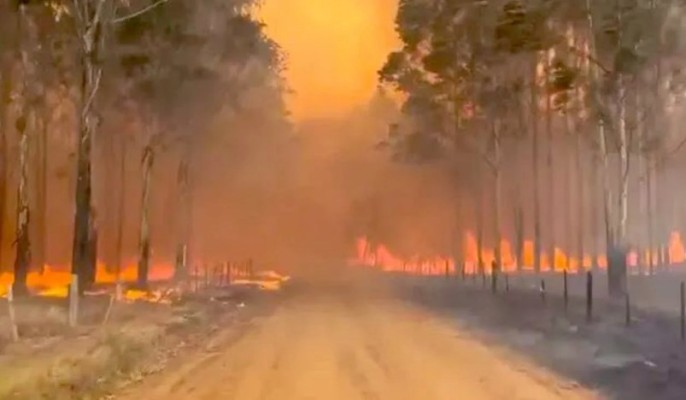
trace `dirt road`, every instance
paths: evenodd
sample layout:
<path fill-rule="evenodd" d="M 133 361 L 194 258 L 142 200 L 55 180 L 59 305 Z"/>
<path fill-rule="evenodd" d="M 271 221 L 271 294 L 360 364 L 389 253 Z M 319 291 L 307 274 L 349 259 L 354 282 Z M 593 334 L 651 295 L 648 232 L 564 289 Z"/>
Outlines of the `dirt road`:
<path fill-rule="evenodd" d="M 389 297 L 362 298 L 330 295 L 296 296 L 286 300 L 273 314 L 257 320 L 238 337 L 227 330 L 215 338 L 210 352 L 195 355 L 134 388 L 118 399 L 177 400 L 293 400 L 298 399 L 347 400 L 366 399 L 415 400 L 590 399 L 597 398 L 594 394 L 500 350 L 490 349 L 447 323 Z"/>

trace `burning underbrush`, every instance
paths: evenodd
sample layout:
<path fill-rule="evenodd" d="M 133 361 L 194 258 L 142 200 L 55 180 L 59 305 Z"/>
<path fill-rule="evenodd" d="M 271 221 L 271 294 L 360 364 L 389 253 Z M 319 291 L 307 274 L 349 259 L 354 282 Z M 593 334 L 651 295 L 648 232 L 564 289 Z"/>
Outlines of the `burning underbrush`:
<path fill-rule="evenodd" d="M 354 265 L 370 267 L 389 272 L 399 272 L 414 275 L 432 276 L 461 273 L 468 275 L 483 273 L 490 274 L 492 264 L 495 259 L 495 252 L 493 248 L 479 245 L 474 233 L 466 232 L 463 239 L 461 263 L 453 257 L 446 255 L 403 256 L 396 254 L 385 244 L 371 242 L 365 237 L 358 238 L 354 256 L 350 263 Z M 686 250 L 679 232 L 672 232 L 668 243 L 655 249 L 631 250 L 627 258 L 627 264 L 633 273 L 637 274 L 647 272 L 647 265 L 658 265 L 669 268 L 682 268 L 686 261 Z M 541 272 L 563 272 L 575 273 L 589 269 L 595 265 L 601 270 L 607 268 L 607 260 L 605 254 L 575 256 L 556 245 L 552 259 L 545 250 L 540 253 Z M 524 240 L 520 253 L 508 240 L 502 240 L 500 247 L 500 252 L 502 259 L 502 270 L 507 273 L 522 271 L 533 271 L 535 256 L 533 240 Z M 482 271 L 477 267 L 481 261 Z"/>
<path fill-rule="evenodd" d="M 95 287 L 79 297 L 76 324 L 71 325 L 68 283 L 60 270 L 47 270 L 44 276 L 32 275 L 30 287 L 33 296 L 0 300 L 0 398 L 11 400 L 101 398 L 118 386 L 163 368 L 167 361 L 185 346 L 200 346 L 219 325 L 237 323 L 271 304 L 271 294 L 279 291 L 290 278 L 271 271 L 237 271 L 220 273 L 215 268 L 192 271 L 185 280 L 151 279 L 147 291 L 136 288 L 135 279 L 110 280 L 99 277 Z M 19 340 L 13 337 L 11 325 L 16 325 Z"/>
<path fill-rule="evenodd" d="M 96 269 L 95 285 L 86 294 L 91 296 L 113 295 L 120 301 L 146 301 L 156 303 L 168 303 L 179 297 L 183 290 L 194 290 L 202 286 L 223 286 L 227 285 L 244 286 L 253 286 L 259 289 L 273 291 L 279 290 L 291 278 L 272 270 L 253 271 L 251 263 L 242 264 L 221 263 L 192 269 L 185 280 L 174 280 L 174 270 L 171 265 L 159 264 L 153 266 L 148 274 L 149 290 L 143 290 L 136 287 L 137 277 L 137 269 L 135 265 L 130 265 L 118 271 L 114 271 L 99 262 Z M 42 271 L 30 271 L 27 278 L 27 286 L 32 294 L 40 297 L 57 298 L 68 298 L 69 288 L 73 278 L 68 268 L 46 265 Z M 0 276 L 0 298 L 7 298 L 9 288 L 14 280 L 13 274 L 4 271 Z"/>
<path fill-rule="evenodd" d="M 255 271 L 250 268 L 233 268 L 227 263 L 206 268 L 194 268 L 185 279 L 173 279 L 166 266 L 158 266 L 152 269 L 147 287 L 141 288 L 137 283 L 135 269 L 123 269 L 119 279 L 99 266 L 95 284 L 74 302 L 71 298 L 69 280 L 72 276 L 65 270 L 46 267 L 42 273 L 31 272 L 29 282 L 30 296 L 18 298 L 9 296 L 12 275 L 4 274 L 0 280 L 0 325 L 10 327 L 0 332 L 0 349 L 12 340 L 60 335 L 83 328 L 91 328 L 117 322 L 118 317 L 127 315 L 127 310 L 135 310 L 137 304 L 146 304 L 154 308 L 174 308 L 190 302 L 211 303 L 243 303 L 257 292 L 278 292 L 291 278 L 271 270 Z"/>

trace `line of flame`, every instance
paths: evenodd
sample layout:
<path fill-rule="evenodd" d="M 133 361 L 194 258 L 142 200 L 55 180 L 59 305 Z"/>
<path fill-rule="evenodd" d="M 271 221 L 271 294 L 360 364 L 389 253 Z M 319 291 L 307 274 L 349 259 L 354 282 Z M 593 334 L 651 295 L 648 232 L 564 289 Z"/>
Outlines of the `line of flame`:
<path fill-rule="evenodd" d="M 382 244 L 373 245 L 365 236 L 357 239 L 355 257 L 351 260 L 352 264 L 377 268 L 389 272 L 402 272 L 423 275 L 442 275 L 448 273 L 452 274 L 456 272 L 456 263 L 454 258 L 446 255 L 439 255 L 426 257 L 416 256 L 403 258 L 392 253 L 386 245 Z M 652 265 L 657 265 L 662 258 L 666 264 L 673 265 L 683 264 L 686 260 L 686 252 L 679 232 L 672 232 L 667 246 L 653 249 L 647 249 L 640 252 L 634 250 L 629 253 L 627 263 L 630 268 L 636 268 L 640 265 L 647 265 L 652 257 Z M 533 241 L 529 240 L 524 241 L 522 251 L 521 264 L 517 259 L 509 241 L 503 239 L 501 243 L 502 267 L 505 272 L 513 272 L 519 270 L 533 270 L 535 255 Z M 559 272 L 566 270 L 570 273 L 574 273 L 591 268 L 594 256 L 590 254 L 585 254 L 580 261 L 578 257 L 568 255 L 563 249 L 556 246 L 552 264 L 552 270 Z M 463 247 L 464 261 L 464 273 L 473 274 L 477 272 L 478 256 L 478 248 L 476 239 L 473 233 L 467 232 L 464 237 Z M 490 273 L 492 263 L 495 258 L 494 248 L 481 247 L 481 259 L 486 273 Z M 551 270 L 551 261 L 548 253 L 540 252 L 541 270 L 546 272 Z M 603 270 L 607 265 L 607 258 L 603 253 L 595 256 L 597 266 Z"/>

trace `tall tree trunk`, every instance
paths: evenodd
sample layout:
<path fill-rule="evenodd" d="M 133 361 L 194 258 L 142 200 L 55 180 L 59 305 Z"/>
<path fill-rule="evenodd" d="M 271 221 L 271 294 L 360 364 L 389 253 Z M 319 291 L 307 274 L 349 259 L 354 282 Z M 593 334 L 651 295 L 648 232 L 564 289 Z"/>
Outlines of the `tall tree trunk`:
<path fill-rule="evenodd" d="M 39 130 L 37 131 L 38 135 L 36 145 L 37 166 L 36 177 L 36 211 L 34 220 L 36 224 L 35 231 L 35 240 L 33 248 L 33 254 L 34 262 L 41 271 L 43 271 L 46 261 L 47 221 L 47 201 L 48 203 L 47 188 L 48 154 L 47 143 L 47 132 L 48 126 L 47 115 L 43 115 Z"/>
<path fill-rule="evenodd" d="M 602 121 L 598 127 L 600 150 L 602 186 L 603 213 L 605 233 L 605 246 L 607 250 L 613 245 L 615 236 L 612 222 L 611 201 L 611 194 L 609 168 L 608 152 L 604 125 Z"/>
<path fill-rule="evenodd" d="M 500 167 L 501 149 L 500 150 L 501 143 L 499 122 L 496 118 L 492 125 L 493 147 L 493 157 L 494 189 L 493 200 L 494 208 L 493 213 L 495 240 L 494 250 L 495 260 L 495 266 L 499 271 L 492 271 L 492 275 L 503 269 L 501 245 L 502 241 L 501 212 L 501 171 Z"/>
<path fill-rule="evenodd" d="M 536 273 L 540 273 L 541 269 L 541 248 L 542 250 L 540 203 L 540 187 L 539 164 L 539 144 L 538 121 L 538 91 L 537 74 L 538 58 L 534 53 L 532 65 L 530 88 L 531 118 L 532 146 L 532 164 L 534 185 L 534 269 Z"/>
<path fill-rule="evenodd" d="M 594 167 L 601 170 L 601 175 L 592 174 L 591 177 L 592 181 L 590 197 L 591 197 L 591 222 L 590 226 L 593 239 L 592 246 L 590 250 L 591 260 L 591 269 L 593 272 L 597 272 L 599 265 L 598 260 L 603 248 L 602 241 L 604 237 L 601 232 L 604 232 L 606 225 L 604 219 L 601 220 L 599 211 L 595 204 L 604 203 L 603 192 L 604 175 L 602 172 L 602 164 L 600 159 L 594 161 L 593 159 Z"/>
<path fill-rule="evenodd" d="M 646 198 L 641 195 L 646 184 L 646 180 L 649 169 L 648 158 L 645 150 L 646 146 L 646 130 L 643 121 L 643 116 L 648 112 L 644 108 L 639 89 L 634 91 L 635 113 L 635 130 L 638 141 L 637 170 L 638 179 L 636 191 L 639 195 L 637 197 L 637 218 L 639 215 L 639 223 L 647 227 L 649 226 Z M 637 261 L 637 272 L 647 273 L 649 269 L 649 262 L 646 256 L 649 246 L 643 234 L 639 232 L 638 242 L 636 243 Z"/>
<path fill-rule="evenodd" d="M 93 243 L 96 239 L 94 232 L 95 227 L 92 220 L 92 166 L 91 159 L 92 141 L 97 125 L 95 109 L 95 104 L 98 94 L 102 72 L 102 66 L 99 59 L 102 50 L 103 19 L 107 0 L 90 1 L 86 0 L 74 1 L 74 11 L 77 21 L 76 26 L 80 42 L 80 63 L 81 83 L 79 101 L 77 109 L 78 128 L 77 143 L 77 161 L 75 199 L 75 212 L 72 254 L 72 272 L 78 276 L 80 293 L 86 289 L 89 276 L 94 276 L 89 256 L 92 251 Z"/>
<path fill-rule="evenodd" d="M 549 237 L 548 238 L 549 242 L 548 253 L 550 270 L 554 272 L 555 268 L 556 231 L 556 223 L 555 180 L 553 157 L 554 137 L 552 121 L 553 114 L 552 99 L 552 94 L 548 87 L 548 83 L 551 66 L 550 57 L 546 52 L 545 72 L 546 80 L 546 114 L 545 119 L 546 125 L 547 147 L 546 164 L 547 162 L 548 183 L 547 187 L 548 191 L 548 196 L 547 200 L 549 205 L 548 210 Z"/>
<path fill-rule="evenodd" d="M 12 4 L 8 1 L 0 1 L 0 12 L 7 16 L 7 20 L 14 20 L 14 26 L 0 27 L 3 45 L 12 50 L 0 54 L 0 265 L 5 265 L 4 263 L 9 261 L 5 252 L 8 248 L 5 241 L 7 185 L 10 178 L 9 170 L 7 161 L 9 156 L 8 152 L 7 139 L 11 133 L 10 109 L 12 104 L 13 80 L 15 73 L 15 63 L 20 59 L 19 38 L 21 38 L 19 15 Z"/>
<path fill-rule="evenodd" d="M 582 136 L 578 129 L 574 134 L 574 145 L 576 177 L 576 185 L 577 217 L 577 235 L 576 239 L 577 243 L 577 249 L 580 267 L 583 267 L 583 263 L 585 255 L 584 242 L 585 218 L 585 183 L 584 179 L 585 175 L 584 164 L 582 160 Z"/>
<path fill-rule="evenodd" d="M 585 202 L 586 198 L 585 191 L 586 179 L 584 161 L 582 158 L 583 139 L 582 134 L 583 124 L 577 123 L 572 131 L 574 150 L 574 161 L 576 173 L 575 190 L 576 188 L 577 217 L 576 247 L 579 263 L 579 271 L 584 270 L 585 246 L 585 239 L 584 235 L 586 226 Z M 574 91 L 575 95 L 575 100 L 583 105 L 584 97 L 581 85 L 577 84 Z M 578 59 L 574 66 L 580 71 L 583 66 L 583 62 Z M 574 47 L 578 42 L 576 36 L 574 39 Z M 581 120 L 582 115 L 577 115 L 577 120 Z M 593 267 L 592 260 L 589 268 Z M 581 108 L 577 112 L 581 113 Z M 594 193 L 593 188 L 590 192 Z"/>
<path fill-rule="evenodd" d="M 617 95 L 618 107 L 618 125 L 619 147 L 619 174 L 618 178 L 619 182 L 618 207 L 619 216 L 617 225 L 614 231 L 615 235 L 608 251 L 608 290 L 611 297 L 619 298 L 623 296 L 626 291 L 626 277 L 627 273 L 626 262 L 628 250 L 626 247 L 628 208 L 629 162 L 629 146 L 627 133 L 626 96 L 626 88 L 624 79 L 620 76 Z"/>
<path fill-rule="evenodd" d="M 142 167 L 143 165 L 143 179 L 141 209 L 139 249 L 139 257 L 137 281 L 140 288 L 147 288 L 148 284 L 148 278 L 150 258 L 150 242 L 149 221 L 150 187 L 151 173 L 154 160 L 154 155 L 152 146 L 148 145 L 144 148 Z"/>
<path fill-rule="evenodd" d="M 9 110 L 12 101 L 11 97 L 12 91 L 12 69 L 13 61 L 9 56 L 7 59 L 0 59 L 2 63 L 2 69 L 0 79 L 0 264 L 4 262 L 5 239 L 5 219 L 8 174 L 7 161 L 8 152 L 7 145 L 7 137 L 9 134 Z"/>
<path fill-rule="evenodd" d="M 524 219 L 523 210 L 522 206 L 521 201 L 517 201 L 514 207 L 514 213 L 515 239 L 516 250 L 515 254 L 517 258 L 516 267 L 518 271 L 522 270 L 524 266 L 524 243 L 525 239 L 524 234 Z"/>
<path fill-rule="evenodd" d="M 177 246 L 175 275 L 177 279 L 184 279 L 187 275 L 188 270 L 187 267 L 189 255 L 189 246 L 191 223 L 191 210 L 190 175 L 190 144 L 185 144 L 187 146 L 180 162 L 177 178 L 177 182 L 180 194 L 178 206 L 179 230 L 179 234 Z"/>
<path fill-rule="evenodd" d="M 603 211 L 605 234 L 605 246 L 608 251 L 614 242 L 614 236 L 611 209 L 611 195 L 607 146 L 606 133 L 604 121 L 601 116 L 598 121 L 597 131 L 598 135 L 598 141 L 600 148 L 600 152 L 601 172 L 603 185 L 602 190 Z M 591 0 L 586 0 L 586 11 L 589 30 L 591 32 L 590 39 L 590 53 L 592 57 L 597 57 L 597 52 L 595 40 L 595 22 L 593 10 L 591 6 Z M 592 83 L 596 83 L 598 80 L 597 66 L 592 66 L 589 61 L 589 75 Z M 606 252 L 609 263 L 610 254 Z"/>
<path fill-rule="evenodd" d="M 484 232 L 483 223 L 484 216 L 483 209 L 483 196 L 481 186 L 477 185 L 478 196 L 477 201 L 477 236 L 476 240 L 477 248 L 477 261 L 476 270 L 474 271 L 475 279 L 478 274 L 483 276 L 485 272 L 484 273 L 483 246 L 483 236 Z"/>
<path fill-rule="evenodd" d="M 25 295 L 27 292 L 27 278 L 31 260 L 30 249 L 30 237 L 29 232 L 30 212 L 28 190 L 28 154 L 29 144 L 28 130 L 34 126 L 27 121 L 34 119 L 26 114 L 32 113 L 25 104 L 22 117 L 22 121 L 18 122 L 19 144 L 19 178 L 17 196 L 17 217 L 16 240 L 16 255 L 14 265 L 14 279 L 13 290 L 16 295 Z"/>
<path fill-rule="evenodd" d="M 120 138 L 121 143 L 119 172 L 119 182 L 117 216 L 118 219 L 116 235 L 116 273 L 117 281 L 121 280 L 121 273 L 124 267 L 123 264 L 124 251 L 123 246 L 123 234 L 125 223 L 125 216 L 126 184 L 126 142 L 124 137 Z"/>
<path fill-rule="evenodd" d="M 28 185 L 29 130 L 35 128 L 35 115 L 32 105 L 34 98 L 31 87 L 34 76 L 34 70 L 30 60 L 31 54 L 31 28 L 26 9 L 26 5 L 20 5 L 17 26 L 17 31 L 22 39 L 18 48 L 22 67 L 22 112 L 16 123 L 17 132 L 19 136 L 19 177 L 17 193 L 17 197 L 16 252 L 14 264 L 14 277 L 13 290 L 16 295 L 26 295 L 28 291 L 27 286 L 27 279 L 31 260 L 30 249 L 30 232 L 29 228 L 30 212 Z"/>
<path fill-rule="evenodd" d="M 619 217 L 618 226 L 616 230 L 617 236 L 615 239 L 618 244 L 624 244 L 627 236 L 628 208 L 629 167 L 629 147 L 627 130 L 626 93 L 626 86 L 624 79 L 620 78 L 618 94 L 619 118 L 618 130 L 619 136 L 620 173 L 619 177 L 620 183 L 620 194 L 618 197 L 618 208 L 620 213 Z"/>
<path fill-rule="evenodd" d="M 654 223 L 653 192 L 653 174 L 654 168 L 653 163 L 654 161 L 652 155 L 647 155 L 646 184 L 646 201 L 648 225 L 648 268 L 650 276 L 654 274 L 655 264 L 654 255 L 656 251 L 655 246 L 654 232 L 655 228 Z"/>
<path fill-rule="evenodd" d="M 575 157 L 569 146 L 570 142 L 574 140 L 572 136 L 571 119 L 568 113 L 565 113 L 564 118 L 565 133 L 564 148 L 564 153 L 566 162 L 565 173 L 566 190 L 565 199 L 565 217 L 566 215 L 565 244 L 567 247 L 567 256 L 564 268 L 568 270 L 570 267 L 570 262 L 573 255 L 572 250 L 574 247 L 573 210 L 572 203 L 574 188 L 574 181 L 572 172 L 575 168 Z"/>

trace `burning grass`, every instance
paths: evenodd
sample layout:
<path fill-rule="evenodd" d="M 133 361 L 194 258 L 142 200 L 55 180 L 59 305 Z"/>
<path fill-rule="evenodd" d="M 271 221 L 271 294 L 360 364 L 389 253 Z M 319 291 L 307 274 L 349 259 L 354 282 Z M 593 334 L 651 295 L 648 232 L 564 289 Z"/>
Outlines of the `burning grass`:
<path fill-rule="evenodd" d="M 371 267 L 390 272 L 402 272 L 414 275 L 425 275 L 430 276 L 454 274 L 462 268 L 451 256 L 441 255 L 403 257 L 393 253 L 387 245 L 371 243 L 367 238 L 362 237 L 357 240 L 355 257 L 351 260 L 351 264 Z M 653 265 L 663 264 L 671 266 L 682 266 L 686 260 L 686 250 L 679 232 L 673 232 L 668 243 L 660 248 L 640 251 L 634 250 L 628 255 L 627 264 L 638 272 L 640 265 L 647 265 L 652 257 Z M 545 252 L 540 252 L 541 272 L 553 271 L 558 272 L 566 271 L 573 273 L 589 269 L 594 263 L 603 270 L 607 265 L 606 256 L 602 254 L 594 256 L 587 254 L 581 258 L 572 256 L 559 247 L 555 247 L 553 259 Z M 522 248 L 522 260 L 518 260 L 515 249 L 509 241 L 502 240 L 500 247 L 504 272 L 514 272 L 520 270 L 533 271 L 535 257 L 534 242 L 530 240 L 524 240 Z M 467 232 L 464 237 L 463 245 L 464 263 L 464 272 L 469 275 L 478 273 L 479 252 L 476 238 L 471 232 Z M 480 254 L 485 273 L 490 274 L 492 264 L 495 259 L 494 248 L 482 247 Z"/>
<path fill-rule="evenodd" d="M 67 297 L 68 291 L 72 278 L 69 268 L 47 265 L 40 271 L 30 271 L 27 278 L 27 285 L 32 292 L 38 295 L 46 297 Z M 112 286 L 118 281 L 126 283 L 135 282 L 137 279 L 137 269 L 135 265 L 131 264 L 121 269 L 118 273 L 111 268 L 109 268 L 103 263 L 99 262 L 96 266 L 96 274 L 95 281 L 97 285 L 104 286 Z M 148 276 L 150 282 L 162 282 L 172 280 L 175 271 L 171 265 L 163 264 L 157 264 L 152 266 Z M 12 273 L 8 272 L 0 273 L 0 297 L 6 297 L 8 288 L 14 282 L 14 277 Z"/>

